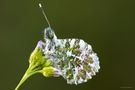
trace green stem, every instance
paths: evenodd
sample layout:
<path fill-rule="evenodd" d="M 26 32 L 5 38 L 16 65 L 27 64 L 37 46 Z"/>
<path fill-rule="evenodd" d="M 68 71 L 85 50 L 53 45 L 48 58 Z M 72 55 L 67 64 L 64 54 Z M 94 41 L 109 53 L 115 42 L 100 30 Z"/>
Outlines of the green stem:
<path fill-rule="evenodd" d="M 40 71 L 32 71 L 33 68 L 30 66 L 27 70 L 24 75 L 15 89 L 15 90 L 19 90 L 20 86 L 31 76 L 39 72 Z"/>

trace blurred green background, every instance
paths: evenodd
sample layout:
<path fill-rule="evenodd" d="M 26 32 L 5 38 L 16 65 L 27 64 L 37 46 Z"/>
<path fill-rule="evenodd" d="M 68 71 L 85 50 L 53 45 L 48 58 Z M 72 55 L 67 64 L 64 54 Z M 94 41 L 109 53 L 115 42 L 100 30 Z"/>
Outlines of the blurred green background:
<path fill-rule="evenodd" d="M 97 52 L 100 58 L 100 62 L 101 68 L 99 73 L 86 83 L 77 86 L 75 85 L 67 85 L 65 80 L 62 78 L 45 78 L 39 74 L 33 76 L 26 81 L 20 89 L 21 90 L 135 90 L 135 4 L 134 0 L 43 0 L 39 2 L 41 2 L 45 10 L 53 28 L 59 38 L 81 38 L 93 46 L 94 51 Z M 30 54 L 35 47 L 38 41 L 39 40 L 43 39 L 43 31 L 47 24 L 38 6 L 39 0 L 1 0 L 0 3 L 0 90 L 14 90 L 14 89 L 23 75 L 28 66 L 28 59 Z"/>

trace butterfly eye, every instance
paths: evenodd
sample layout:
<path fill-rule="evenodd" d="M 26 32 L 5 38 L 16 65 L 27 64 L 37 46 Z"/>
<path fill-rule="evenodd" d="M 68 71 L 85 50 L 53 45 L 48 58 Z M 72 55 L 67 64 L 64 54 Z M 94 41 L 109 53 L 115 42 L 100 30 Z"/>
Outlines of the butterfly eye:
<path fill-rule="evenodd" d="M 54 34 L 53 30 L 49 27 L 50 28 L 46 28 L 45 31 L 45 38 L 48 39 L 52 40 L 54 38 Z"/>

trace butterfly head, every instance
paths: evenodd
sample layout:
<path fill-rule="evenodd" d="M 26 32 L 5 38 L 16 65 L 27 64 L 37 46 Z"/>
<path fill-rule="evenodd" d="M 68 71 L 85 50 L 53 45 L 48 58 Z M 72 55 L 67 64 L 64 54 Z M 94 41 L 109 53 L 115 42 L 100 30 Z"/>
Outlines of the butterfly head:
<path fill-rule="evenodd" d="M 45 38 L 44 36 L 44 38 L 47 39 L 52 40 L 56 38 L 54 31 L 49 27 L 47 28 L 45 28 L 44 33 Z"/>

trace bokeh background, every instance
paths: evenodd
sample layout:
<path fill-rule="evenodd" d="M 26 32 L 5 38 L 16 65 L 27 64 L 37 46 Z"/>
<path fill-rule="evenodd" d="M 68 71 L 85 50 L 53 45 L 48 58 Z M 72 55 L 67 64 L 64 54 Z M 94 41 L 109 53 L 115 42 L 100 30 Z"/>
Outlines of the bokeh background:
<path fill-rule="evenodd" d="M 14 89 L 20 80 L 28 66 L 28 59 L 30 54 L 35 47 L 38 41 L 43 39 L 43 31 L 47 24 L 38 6 L 38 3 L 41 2 L 45 10 L 53 28 L 59 38 L 81 38 L 93 46 L 94 51 L 97 52 L 100 58 L 100 62 L 101 68 L 99 73 L 86 83 L 79 85 L 67 85 L 65 80 L 62 78 L 45 78 L 39 74 L 33 76 L 26 81 L 20 89 L 21 90 L 135 90 L 135 4 L 134 0 L 41 0 L 43 1 L 35 0 L 1 0 L 0 3 L 0 90 L 14 90 Z"/>

